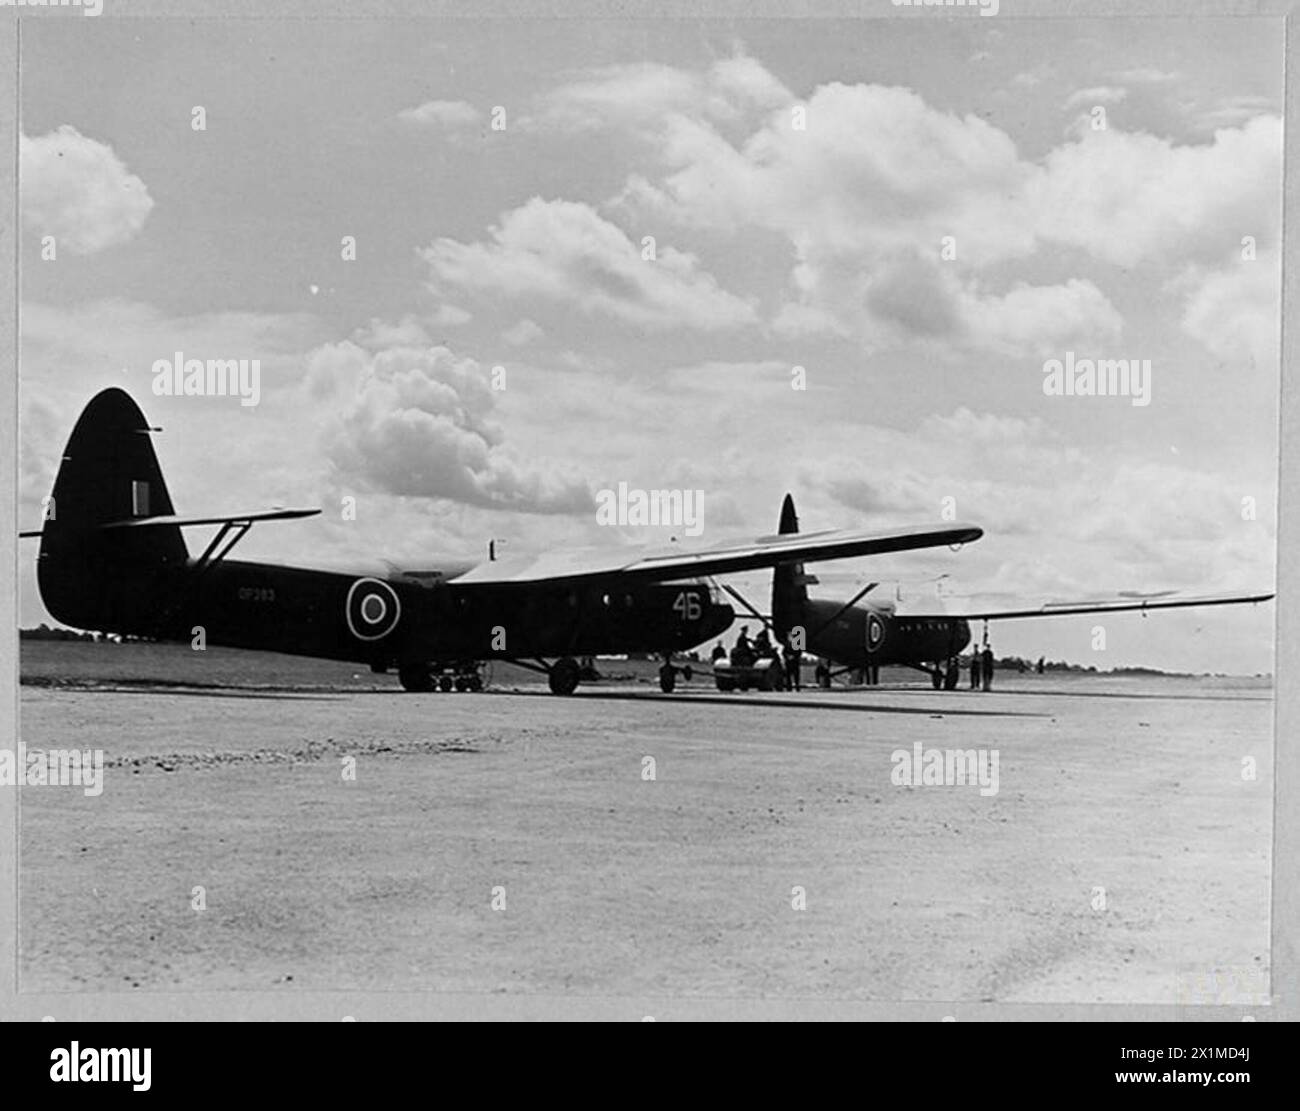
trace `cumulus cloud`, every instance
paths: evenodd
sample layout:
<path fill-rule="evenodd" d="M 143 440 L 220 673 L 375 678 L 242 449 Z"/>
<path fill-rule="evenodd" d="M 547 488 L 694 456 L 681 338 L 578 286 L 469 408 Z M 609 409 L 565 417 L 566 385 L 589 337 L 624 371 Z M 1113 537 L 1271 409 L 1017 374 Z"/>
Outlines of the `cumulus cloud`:
<path fill-rule="evenodd" d="M 478 125 L 483 117 L 479 109 L 465 101 L 455 100 L 430 100 L 418 106 L 401 111 L 398 115 L 398 119 L 406 123 L 441 127 L 451 129 L 471 127 Z"/>
<path fill-rule="evenodd" d="M 514 346 L 525 346 L 538 341 L 545 336 L 544 330 L 533 320 L 525 318 L 501 334 L 507 344 Z"/>
<path fill-rule="evenodd" d="M 1075 278 L 1060 285 L 1040 286 L 1018 283 L 1005 293 L 982 292 L 974 280 L 962 281 L 949 266 L 913 251 L 894 251 L 865 262 L 861 255 L 834 247 L 817 254 L 809 253 L 796 268 L 794 277 L 799 299 L 784 304 L 774 323 L 778 334 L 792 336 L 823 331 L 849 336 L 870 348 L 928 340 L 938 345 L 958 344 L 1007 355 L 1047 353 L 1085 338 L 1093 340 L 1118 338 L 1123 318 L 1092 282 Z"/>
<path fill-rule="evenodd" d="M 806 103 L 807 131 L 796 131 L 783 111 L 775 113 L 738 149 L 704 121 L 680 122 L 665 131 L 661 156 L 670 168 L 659 183 L 632 178 L 619 203 L 644 207 L 693 227 L 734 228 L 753 225 L 786 235 L 795 253 L 788 295 L 772 321 L 779 335 L 795 336 L 824 331 L 851 337 L 870 347 L 920 340 L 963 342 L 1001 352 L 1047 347 L 1078 331 L 1114 333 L 1119 316 L 1097 287 L 1085 282 L 1007 291 L 981 290 L 969 275 L 974 268 L 1032 253 L 1036 244 L 1033 223 L 1025 220 L 1024 196 L 1035 170 L 1020 160 L 1009 136 L 979 118 L 938 111 L 907 89 L 836 83 L 818 88 Z M 941 263 L 938 252 L 946 236 L 956 244 L 956 261 Z"/>
<path fill-rule="evenodd" d="M 445 347 L 391 347 L 374 353 L 348 341 L 318 348 L 309 359 L 308 392 L 315 401 L 328 401 L 330 414 L 321 438 L 327 460 L 342 473 L 386 494 L 447 499 L 477 507 L 537 513 L 568 513 L 589 510 L 594 503 L 588 487 L 576 477 L 549 471 L 515 458 L 504 445 L 502 432 L 492 419 L 494 398 L 487 375 L 473 359 L 457 357 Z"/>
<path fill-rule="evenodd" d="M 1028 211 L 1040 239 L 1077 247 L 1106 262 L 1130 267 L 1153 257 L 1193 258 L 1223 255 L 1225 247 L 1238 244 L 1241 235 L 1257 230 L 1263 238 L 1274 234 L 1279 225 L 1282 140 L 1281 119 L 1275 116 L 1257 116 L 1239 128 L 1219 130 L 1209 144 L 1180 145 L 1151 134 L 1086 130 L 1081 138 L 1050 151 L 1027 191 Z"/>
<path fill-rule="evenodd" d="M 1020 597 L 1084 597 L 1100 589 L 1146 588 L 1229 589 L 1272 581 L 1273 531 L 1269 523 L 1241 520 L 1242 490 L 1270 490 L 1260 475 L 1218 474 L 1175 463 L 1084 453 L 1063 442 L 1051 423 L 960 408 L 947 416 L 930 416 L 905 433 L 882 431 L 845 455 L 833 448 L 801 466 L 801 484 L 814 501 L 827 499 L 872 522 L 938 515 L 947 497 L 955 500 L 957 517 L 986 527 L 986 538 L 972 547 L 964 577 Z M 1034 550 L 1025 551 L 1025 538 L 1033 538 Z M 909 558 L 925 565 L 923 552 Z"/>
<path fill-rule="evenodd" d="M 1278 252 L 1270 251 L 1252 260 L 1234 262 L 1223 268 L 1190 271 L 1175 284 L 1191 287 L 1181 320 L 1182 328 L 1219 359 L 1228 364 L 1248 364 L 1260 370 L 1275 369 L 1280 358 L 1281 276 Z"/>
<path fill-rule="evenodd" d="M 1071 110 L 1081 107 L 1089 107 L 1100 104 L 1112 104 L 1122 102 L 1127 96 L 1127 90 L 1120 86 L 1095 86 L 1077 90 L 1066 99 L 1064 106 L 1066 110 Z"/>
<path fill-rule="evenodd" d="M 430 319 L 435 326 L 442 327 L 453 327 L 465 324 L 473 319 L 473 314 L 459 306 L 447 304 L 437 306 Z"/>
<path fill-rule="evenodd" d="M 142 180 L 130 172 L 110 146 L 84 136 L 73 127 L 66 125 L 37 138 L 20 135 L 20 160 L 21 204 L 25 226 L 39 236 L 54 235 L 57 245 L 78 254 L 90 254 L 128 241 L 140 231 L 154 204 Z"/>
<path fill-rule="evenodd" d="M 1008 135 L 979 118 L 937 111 L 909 89 L 835 83 L 819 87 L 806 102 L 807 130 L 794 130 L 788 112 L 774 113 L 738 149 L 700 121 L 668 133 L 661 155 L 670 168 L 656 194 L 663 210 L 685 222 L 709 227 L 757 224 L 785 233 L 798 245 L 838 242 L 861 249 L 924 244 L 937 250 L 941 236 L 954 235 L 969 255 L 994 260 L 1025 254 L 1033 247 L 1032 233 L 1023 227 L 1017 200 L 1030 173 Z"/>
<path fill-rule="evenodd" d="M 1193 124 L 1204 131 L 1212 132 L 1225 128 L 1237 127 L 1261 115 L 1277 112 L 1276 102 L 1271 98 L 1254 95 L 1236 95 L 1217 100 L 1208 106 L 1190 109 L 1190 117 Z"/>
<path fill-rule="evenodd" d="M 749 105 L 764 109 L 772 109 L 789 103 L 794 99 L 789 90 L 760 63 L 754 59 L 741 53 L 715 62 L 708 74 L 708 86 L 726 96 L 732 104 Z"/>
<path fill-rule="evenodd" d="M 580 131 L 612 126 L 655 129 L 672 124 L 674 117 L 702 116 L 725 123 L 787 103 L 794 97 L 761 63 L 741 53 L 717 61 L 705 72 L 694 72 L 656 63 L 625 64 L 597 67 L 553 89 L 542 98 L 541 111 L 533 125 Z"/>
<path fill-rule="evenodd" d="M 431 344 L 431 338 L 421 322 L 415 317 L 409 314 L 395 322 L 373 317 L 366 326 L 354 330 L 352 337 L 355 342 L 368 348 L 380 348 L 392 346 L 422 346 Z"/>
<path fill-rule="evenodd" d="M 1114 337 L 1122 320 L 1103 290 L 1075 270 L 1043 283 L 1044 271 L 1078 265 L 1058 250 L 1065 245 L 1103 263 L 1126 267 L 1154 263 L 1166 267 L 1214 264 L 1246 231 L 1266 242 L 1278 225 L 1282 123 L 1276 115 L 1256 114 L 1238 127 L 1218 131 L 1211 142 L 1182 144 L 1146 133 L 1084 128 L 1037 160 L 1023 157 L 1008 134 L 977 116 L 937 110 L 910 89 L 832 83 L 816 87 L 804 102 L 807 130 L 795 130 L 785 108 L 761 114 L 745 138 L 729 137 L 700 102 L 693 113 L 684 98 L 650 130 L 660 171 L 632 174 L 612 206 L 713 234 L 757 227 L 786 237 L 794 257 L 786 295 L 771 319 L 778 334 L 794 336 L 820 332 L 856 338 L 868 346 L 932 339 L 1006 352 L 1034 352 L 1075 335 Z M 1032 262 L 1038 282 L 999 287 L 987 275 L 1001 264 Z M 1116 101 L 1125 95 L 1123 87 L 1107 85 L 1079 90 L 1068 102 Z M 940 262 L 940 243 L 951 243 L 956 255 Z"/>
<path fill-rule="evenodd" d="M 1154 67 L 1137 67 L 1113 72 L 1110 76 L 1123 84 L 1163 84 L 1176 80 L 1179 75 L 1176 71 L 1164 71 Z"/>
<path fill-rule="evenodd" d="M 468 244 L 442 237 L 422 253 L 432 271 L 435 291 L 446 287 L 516 297 L 531 297 L 571 303 L 585 312 L 606 314 L 632 324 L 653 327 L 726 328 L 753 322 L 757 317 L 751 304 L 722 290 L 712 276 L 700 268 L 696 257 L 665 245 L 658 246 L 653 262 L 642 258 L 642 247 L 586 204 L 535 198 L 504 215 L 487 240 Z"/>
<path fill-rule="evenodd" d="M 1091 281 L 1072 279 L 1063 284 L 1037 287 L 1019 283 L 1005 294 L 984 296 L 964 292 L 962 305 L 969 335 L 977 346 L 1011 355 L 1024 352 L 1046 354 L 1083 343 L 1104 343 L 1116 340 L 1121 336 L 1123 321 L 1118 311 Z"/>

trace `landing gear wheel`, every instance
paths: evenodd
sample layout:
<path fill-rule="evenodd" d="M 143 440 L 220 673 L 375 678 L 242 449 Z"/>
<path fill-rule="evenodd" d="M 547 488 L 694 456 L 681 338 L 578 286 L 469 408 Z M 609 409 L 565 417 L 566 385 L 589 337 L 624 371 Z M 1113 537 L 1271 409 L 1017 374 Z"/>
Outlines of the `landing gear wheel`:
<path fill-rule="evenodd" d="M 454 682 L 452 676 L 444 674 L 439 678 L 438 683 L 439 690 L 443 692 L 449 692 L 453 690 Z"/>
<path fill-rule="evenodd" d="M 427 692 L 434 689 L 434 682 L 433 677 L 427 665 L 409 665 L 399 667 L 398 674 L 400 684 L 405 690 L 413 692 Z"/>
<path fill-rule="evenodd" d="M 945 690 L 951 691 L 957 688 L 960 677 L 960 670 L 959 661 L 954 658 L 949 660 L 948 667 L 943 686 Z"/>
<path fill-rule="evenodd" d="M 581 669 L 576 660 L 570 657 L 565 657 L 556 661 L 549 670 L 548 677 L 549 686 L 552 693 L 564 696 L 570 695 L 574 693 L 579 683 L 581 675 Z"/>
<path fill-rule="evenodd" d="M 677 669 L 670 664 L 664 664 L 659 670 L 659 683 L 661 691 L 665 693 L 672 693 L 675 687 Z"/>
<path fill-rule="evenodd" d="M 483 679 L 477 674 L 467 677 L 467 689 L 471 692 L 480 692 L 483 688 Z"/>

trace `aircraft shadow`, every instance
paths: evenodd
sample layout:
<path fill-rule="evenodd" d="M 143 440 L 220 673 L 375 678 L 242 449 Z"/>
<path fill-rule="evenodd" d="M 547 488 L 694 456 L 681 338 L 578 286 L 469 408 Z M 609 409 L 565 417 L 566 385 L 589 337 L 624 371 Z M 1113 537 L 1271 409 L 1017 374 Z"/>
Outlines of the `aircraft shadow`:
<path fill-rule="evenodd" d="M 736 706 L 755 706 L 773 709 L 823 710 L 868 713 L 939 716 L 1004 717 L 1047 718 L 1050 714 L 1026 711 L 965 709 L 942 706 L 911 707 L 802 699 L 770 698 L 730 694 L 684 693 L 667 694 L 660 692 L 580 690 L 569 698 L 575 700 L 612 700 Z M 494 696 L 556 698 L 547 691 L 497 690 L 483 692 Z"/>
<path fill-rule="evenodd" d="M 1064 689 L 1017 689 L 1004 687 L 987 693 L 1015 697 L 1037 697 L 1103 699 L 1195 701 L 1269 702 L 1273 700 L 1272 691 L 1261 691 L 1257 694 L 1242 694 L 1210 692 L 1202 693 L 1162 692 L 1083 691 Z M 930 692 L 905 688 L 897 688 L 896 692 L 923 695 Z M 957 693 L 982 693 L 961 691 Z"/>
<path fill-rule="evenodd" d="M 350 692 L 298 692 L 290 690 L 251 690 L 236 688 L 201 687 L 197 688 L 160 686 L 156 685 L 140 686 L 126 684 L 122 685 L 64 685 L 42 688 L 64 692 L 107 694 L 124 694 L 142 696 L 163 696 L 294 701 L 337 701 Z"/>

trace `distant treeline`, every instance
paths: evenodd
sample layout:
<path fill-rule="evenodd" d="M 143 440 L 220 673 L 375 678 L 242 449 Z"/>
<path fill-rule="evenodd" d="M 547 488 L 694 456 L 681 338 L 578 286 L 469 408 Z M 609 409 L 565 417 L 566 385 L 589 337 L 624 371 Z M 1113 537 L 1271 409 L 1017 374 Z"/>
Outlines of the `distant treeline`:
<path fill-rule="evenodd" d="M 93 643 L 153 642 L 151 638 L 125 636 L 52 627 L 43 623 L 35 628 L 19 628 L 19 640 L 50 641 L 71 641 Z"/>
<path fill-rule="evenodd" d="M 90 632 L 81 632 L 60 628 L 52 628 L 43 623 L 35 629 L 20 628 L 19 633 L 20 640 L 65 641 L 97 642 L 106 639 L 104 635 Z"/>
<path fill-rule="evenodd" d="M 1043 667 L 1044 672 L 1051 671 L 1115 675 L 1152 676 L 1185 676 L 1191 673 L 1173 672 L 1155 668 L 1130 666 L 1107 669 L 1100 669 L 1091 665 L 1086 666 L 1063 661 L 1044 660 Z M 1038 665 L 1036 660 L 1028 660 L 1015 656 L 995 657 L 995 670 L 1007 670 L 1019 672 L 1035 672 Z"/>
<path fill-rule="evenodd" d="M 1043 672 L 1058 672 L 1120 676 L 1191 677 L 1192 673 L 1174 672 L 1148 667 L 1119 667 L 1111 669 L 1100 669 L 1091 665 L 1086 666 L 1061 660 L 1044 660 Z M 1038 660 L 1029 660 L 1016 656 L 995 657 L 995 671 L 1008 671 L 1020 673 L 1037 672 Z M 651 654 L 630 653 L 627 658 L 638 660 L 656 660 L 660 657 Z M 704 662 L 704 656 L 698 649 L 686 653 L 686 659 L 697 662 Z M 971 654 L 967 652 L 958 657 L 968 667 Z"/>

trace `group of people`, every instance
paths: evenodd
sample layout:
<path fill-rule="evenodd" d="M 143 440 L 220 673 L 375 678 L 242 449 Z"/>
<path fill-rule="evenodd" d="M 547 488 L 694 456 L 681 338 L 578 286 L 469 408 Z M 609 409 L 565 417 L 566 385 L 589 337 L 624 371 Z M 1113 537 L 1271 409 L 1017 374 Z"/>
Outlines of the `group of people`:
<path fill-rule="evenodd" d="M 711 652 L 711 662 L 727 659 L 736 667 L 748 667 L 762 659 L 771 659 L 782 669 L 786 689 L 801 690 L 802 652 L 787 639 L 787 643 L 779 648 L 774 644 L 765 626 L 751 641 L 747 626 L 742 626 L 733 649 L 729 653 L 719 640 Z M 970 690 L 990 691 L 994 672 L 994 654 L 986 642 L 981 650 L 973 650 L 969 666 Z M 879 668 L 872 666 L 868 683 L 878 682 Z M 1039 668 L 1041 674 L 1042 663 L 1040 659 Z"/>
<path fill-rule="evenodd" d="M 981 652 L 973 649 L 969 666 L 970 684 L 970 690 L 990 691 L 994 670 L 994 658 L 990 647 L 986 642 Z"/>
<path fill-rule="evenodd" d="M 774 645 L 766 627 L 762 628 L 751 642 L 747 626 L 742 626 L 734 646 L 729 655 L 721 641 L 717 642 L 711 654 L 712 663 L 728 657 L 733 665 L 739 667 L 750 667 L 758 660 L 770 659 L 781 669 L 786 689 L 801 690 L 802 652 L 792 644 L 792 637 L 780 648 Z"/>

